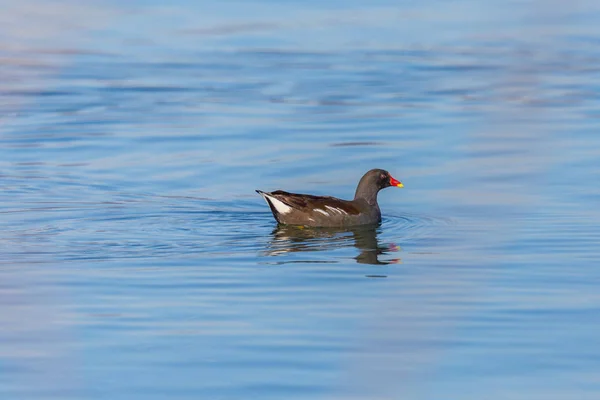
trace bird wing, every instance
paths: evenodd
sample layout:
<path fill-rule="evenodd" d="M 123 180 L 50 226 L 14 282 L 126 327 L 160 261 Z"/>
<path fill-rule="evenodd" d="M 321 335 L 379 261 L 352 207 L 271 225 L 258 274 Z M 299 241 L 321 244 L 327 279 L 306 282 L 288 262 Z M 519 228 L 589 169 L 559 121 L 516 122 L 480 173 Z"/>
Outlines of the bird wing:
<path fill-rule="evenodd" d="M 290 207 L 302 211 L 307 212 L 311 210 L 321 210 L 327 213 L 343 213 L 351 215 L 356 215 L 360 214 L 360 210 L 354 205 L 350 201 L 344 200 L 329 196 L 317 196 L 305 194 L 296 194 L 279 190 L 269 193 L 269 194 Z"/>

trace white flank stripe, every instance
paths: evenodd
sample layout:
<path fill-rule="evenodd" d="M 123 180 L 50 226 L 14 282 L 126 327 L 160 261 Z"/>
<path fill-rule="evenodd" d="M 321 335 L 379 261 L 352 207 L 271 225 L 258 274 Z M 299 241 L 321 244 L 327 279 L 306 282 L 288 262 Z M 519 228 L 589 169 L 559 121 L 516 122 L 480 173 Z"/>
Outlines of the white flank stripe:
<path fill-rule="evenodd" d="M 319 209 L 314 209 L 315 212 L 318 212 L 326 216 L 330 216 L 329 215 L 326 211 Z"/>
<path fill-rule="evenodd" d="M 291 212 L 292 208 L 282 202 L 274 197 L 266 194 L 262 195 L 271 202 L 279 214 L 286 214 Z"/>
<path fill-rule="evenodd" d="M 344 210 L 336 208 L 329 206 L 326 205 L 325 207 L 330 210 L 340 214 L 347 214 Z"/>

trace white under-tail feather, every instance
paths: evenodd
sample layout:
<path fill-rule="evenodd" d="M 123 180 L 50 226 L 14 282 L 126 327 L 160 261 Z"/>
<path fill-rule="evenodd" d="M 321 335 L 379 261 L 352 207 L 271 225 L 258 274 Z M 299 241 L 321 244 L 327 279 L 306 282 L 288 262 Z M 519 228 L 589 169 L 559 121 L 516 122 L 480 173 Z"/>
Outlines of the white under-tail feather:
<path fill-rule="evenodd" d="M 276 209 L 278 213 L 282 214 L 286 214 L 291 212 L 293 210 L 292 208 L 276 198 L 275 197 L 263 192 L 259 192 L 259 193 L 265 200 L 268 204 L 272 204 L 275 209 Z"/>

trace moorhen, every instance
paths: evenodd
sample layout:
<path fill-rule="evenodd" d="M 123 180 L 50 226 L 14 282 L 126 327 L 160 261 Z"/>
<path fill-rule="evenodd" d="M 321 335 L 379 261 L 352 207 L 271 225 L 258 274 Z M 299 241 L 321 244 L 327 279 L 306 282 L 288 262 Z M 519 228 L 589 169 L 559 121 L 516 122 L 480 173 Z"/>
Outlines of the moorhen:
<path fill-rule="evenodd" d="M 380 189 L 392 186 L 403 187 L 402 183 L 391 176 L 387 171 L 380 169 L 372 169 L 365 174 L 358 183 L 354 199 L 350 201 L 328 196 L 318 196 L 290 193 L 279 190 L 271 192 L 256 191 L 265 199 L 278 223 L 283 224 L 316 227 L 345 227 L 381 223 L 381 213 L 377 201 L 377 195 Z"/>

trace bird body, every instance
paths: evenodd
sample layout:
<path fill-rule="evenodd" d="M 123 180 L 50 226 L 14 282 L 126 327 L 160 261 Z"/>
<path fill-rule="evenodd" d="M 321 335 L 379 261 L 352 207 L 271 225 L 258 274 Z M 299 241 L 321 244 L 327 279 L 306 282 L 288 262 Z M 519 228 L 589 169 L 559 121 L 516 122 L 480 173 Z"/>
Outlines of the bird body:
<path fill-rule="evenodd" d="M 265 200 L 269 206 L 277 222 L 281 224 L 317 227 L 342 227 L 381 223 L 381 213 L 377 201 L 377 193 L 383 188 L 391 186 L 403 187 L 402 183 L 391 177 L 387 171 L 379 169 L 373 169 L 365 174 L 360 180 L 353 200 L 344 200 L 329 196 L 319 196 L 291 193 L 280 190 L 272 192 L 257 191 Z"/>

